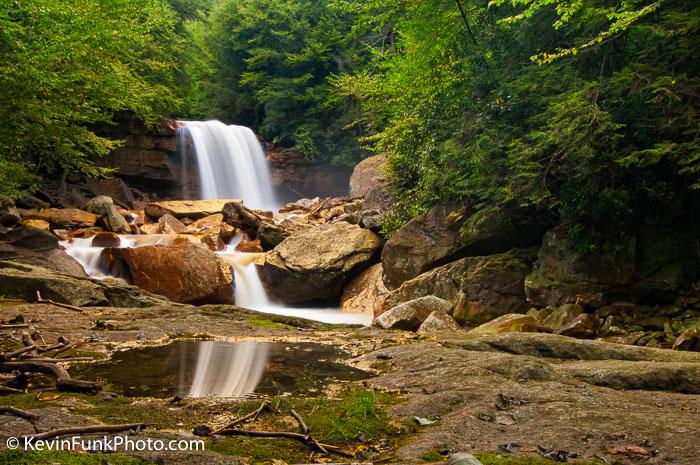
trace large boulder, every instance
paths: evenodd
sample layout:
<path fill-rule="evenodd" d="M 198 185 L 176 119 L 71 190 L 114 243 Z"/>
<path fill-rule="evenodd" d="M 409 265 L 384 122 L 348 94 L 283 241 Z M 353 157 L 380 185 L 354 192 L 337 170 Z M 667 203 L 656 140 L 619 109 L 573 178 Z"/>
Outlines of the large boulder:
<path fill-rule="evenodd" d="M 381 230 L 384 224 L 386 215 L 395 203 L 395 197 L 387 191 L 386 186 L 379 185 L 369 190 L 364 199 L 360 213 L 360 224 L 364 227 L 374 230 Z"/>
<path fill-rule="evenodd" d="M 0 259 L 34 265 L 79 277 L 86 277 L 83 267 L 72 257 L 67 254 L 60 246 L 57 237 L 49 231 L 28 226 L 22 225 L 0 235 Z"/>
<path fill-rule="evenodd" d="M 120 275 L 130 283 L 134 284 L 150 292 L 163 295 L 176 302 L 196 304 L 219 303 L 233 303 L 233 277 L 229 266 L 209 250 L 186 241 L 178 241 L 172 246 L 158 245 L 130 248 L 119 248 L 105 249 L 104 256 L 111 265 L 111 271 Z"/>
<path fill-rule="evenodd" d="M 373 324 L 384 329 L 398 329 L 410 331 L 417 331 L 428 317 L 435 312 L 447 313 L 451 312 L 452 304 L 446 300 L 433 296 L 425 296 L 410 301 L 397 306 L 388 311 L 383 313 L 374 319 Z"/>
<path fill-rule="evenodd" d="M 40 210 L 19 210 L 23 219 L 34 219 L 43 220 L 49 223 L 52 229 L 68 229 L 87 228 L 94 227 L 101 216 L 78 209 L 72 208 L 58 209 L 54 208 Z"/>
<path fill-rule="evenodd" d="M 425 320 L 418 329 L 416 333 L 424 335 L 440 331 L 457 331 L 461 329 L 460 325 L 448 313 L 440 311 L 433 311 Z"/>
<path fill-rule="evenodd" d="M 120 178 L 103 179 L 88 178 L 86 181 L 87 188 L 97 196 L 108 196 L 116 203 L 122 206 L 122 207 L 131 208 L 135 207 L 135 198 L 133 190 Z"/>
<path fill-rule="evenodd" d="M 338 222 L 329 224 L 323 224 L 293 235 L 287 238 L 265 256 L 265 261 L 260 270 L 262 279 L 273 296 L 282 301 L 290 303 L 339 297 L 345 284 L 357 273 L 368 266 L 380 248 L 381 242 L 378 236 L 369 230 L 344 222 Z"/>
<path fill-rule="evenodd" d="M 388 284 L 394 288 L 419 275 L 454 258 L 462 246 L 462 242 L 459 231 L 464 219 L 464 215 L 460 210 L 444 205 L 437 205 L 424 214 L 412 219 L 397 231 L 387 242 L 382 252 L 382 261 Z"/>
<path fill-rule="evenodd" d="M 535 251 L 531 249 L 515 249 L 509 252 L 482 257 L 467 257 L 428 271 L 411 280 L 405 282 L 397 289 L 388 294 L 381 305 L 381 310 L 386 311 L 400 304 L 422 296 L 433 295 L 449 301 L 454 305 L 453 316 L 459 321 L 468 321 L 474 323 L 483 323 L 506 313 L 517 313 L 526 311 L 529 307 L 525 297 L 523 285 L 526 277 L 530 272 L 535 256 Z"/>
<path fill-rule="evenodd" d="M 8 227 L 13 226 L 18 223 L 21 219 L 20 214 L 14 203 L 10 200 L 4 197 L 0 197 L 0 225 Z"/>
<path fill-rule="evenodd" d="M 36 299 L 36 294 L 38 290 L 44 298 L 76 306 L 147 307 L 168 304 L 167 299 L 149 293 L 134 286 L 130 286 L 115 280 L 98 281 L 74 276 L 31 264 L 0 260 L 0 293 L 9 299 L 21 299 L 33 303 Z"/>
<path fill-rule="evenodd" d="M 365 270 L 352 279 L 346 286 L 341 297 L 340 311 L 344 312 L 367 313 L 374 316 L 378 316 L 381 308 L 381 303 L 385 295 L 389 292 L 383 282 L 383 271 L 381 263 L 378 263 Z"/>
<path fill-rule="evenodd" d="M 635 266 L 636 242 L 634 237 L 620 238 L 617 242 L 605 244 L 598 253 L 578 253 L 572 249 L 565 234 L 557 231 L 548 231 L 540 248 L 533 272 L 525 280 L 525 291 L 529 302 L 538 306 L 560 306 L 566 304 L 578 304 L 593 308 L 598 308 L 613 300 L 628 300 L 635 280 Z"/>
<path fill-rule="evenodd" d="M 387 162 L 385 155 L 377 155 L 366 158 L 356 165 L 349 180 L 349 192 L 351 197 L 358 197 L 365 196 L 373 189 L 378 186 L 383 186 L 387 184 L 385 170 Z"/>
<path fill-rule="evenodd" d="M 89 200 L 83 205 L 82 210 L 95 214 L 100 216 L 100 220 L 107 230 L 112 232 L 126 234 L 131 232 L 131 228 L 129 224 L 115 206 L 112 198 L 104 195 L 100 195 Z"/>
<path fill-rule="evenodd" d="M 157 219 L 166 214 L 169 214 L 179 219 L 185 218 L 189 218 L 194 220 L 223 212 L 224 208 L 228 203 L 235 202 L 240 204 L 240 200 L 226 199 L 218 199 L 216 200 L 195 200 L 165 201 L 151 202 L 145 205 L 145 212 L 149 217 Z"/>
<path fill-rule="evenodd" d="M 539 332 L 539 326 L 536 320 L 531 316 L 523 314 L 505 314 L 489 322 L 483 324 L 471 330 L 469 334 L 496 334 L 514 332 Z"/>

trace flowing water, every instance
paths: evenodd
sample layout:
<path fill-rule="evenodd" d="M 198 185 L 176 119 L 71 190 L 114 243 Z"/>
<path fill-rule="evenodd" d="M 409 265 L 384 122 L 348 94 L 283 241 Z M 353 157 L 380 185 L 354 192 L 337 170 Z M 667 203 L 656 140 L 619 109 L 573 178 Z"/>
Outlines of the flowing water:
<path fill-rule="evenodd" d="M 131 396 L 150 396 L 163 398 L 175 395 L 197 397 L 247 398 L 263 395 L 273 396 L 286 393 L 301 395 L 318 391 L 330 383 L 361 380 L 370 377 L 368 373 L 341 363 L 340 358 L 345 354 L 333 346 L 311 343 L 273 343 L 249 341 L 240 343 L 212 341 L 182 341 L 162 346 L 131 349 L 116 353 L 108 362 L 75 366 L 70 371 L 77 378 L 105 380 L 118 393 Z"/>
<path fill-rule="evenodd" d="M 179 131 L 181 156 L 184 160 L 187 156 L 186 152 L 189 145 L 183 139 L 190 138 L 195 154 L 199 174 L 200 199 L 242 199 L 248 208 L 274 210 L 280 207 L 274 195 L 267 160 L 260 143 L 251 129 L 242 126 L 228 125 L 216 120 L 211 121 L 181 121 Z"/>
<path fill-rule="evenodd" d="M 184 342 L 162 347 L 137 349 L 116 354 L 110 363 L 82 368 L 89 376 L 104 377 L 124 393 L 131 395 L 189 395 L 195 397 L 211 396 L 241 398 L 256 393 L 275 394 L 297 389 L 301 380 L 313 380 L 317 374 L 326 379 L 342 373 L 346 379 L 361 379 L 365 373 L 325 360 L 338 355 L 332 347 L 315 344 L 282 345 L 251 342 L 232 344 L 208 341 L 195 343 Z M 183 167 L 191 163 L 190 155 L 195 156 L 198 172 L 200 193 L 194 197 L 202 199 L 240 198 L 248 208 L 274 210 L 279 209 L 273 190 L 266 158 L 259 141 L 251 130 L 242 126 L 226 125 L 218 121 L 183 121 L 179 130 L 179 142 Z M 256 311 L 304 318 L 328 323 L 370 325 L 372 315 L 341 312 L 334 308 L 301 308 L 285 306 L 271 301 L 258 274 L 256 263 L 262 254 L 236 252 L 234 247 L 246 237 L 239 233 L 225 249 L 217 254 L 230 265 L 234 275 L 235 301 L 238 306 Z M 102 257 L 103 247 L 92 246 L 92 238 L 76 239 L 61 242 L 68 253 L 80 262 L 90 276 L 100 279 L 109 277 L 108 264 Z M 121 235 L 119 247 L 129 248 L 171 243 L 175 235 Z M 183 177 L 183 194 L 185 198 L 193 198 L 188 186 Z M 115 367 L 120 376 L 113 376 Z"/>

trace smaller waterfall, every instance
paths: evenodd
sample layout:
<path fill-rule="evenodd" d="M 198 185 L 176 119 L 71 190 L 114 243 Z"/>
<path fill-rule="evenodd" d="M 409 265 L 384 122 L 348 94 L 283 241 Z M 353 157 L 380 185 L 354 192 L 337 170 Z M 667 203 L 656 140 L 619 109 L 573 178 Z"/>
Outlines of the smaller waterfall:
<path fill-rule="evenodd" d="M 216 120 L 203 122 L 199 121 L 181 121 L 179 132 L 181 150 L 184 158 L 187 145 L 183 138 L 189 137 L 193 145 L 198 167 L 200 186 L 200 199 L 241 199 L 249 208 L 275 210 L 279 207 L 273 191 L 267 160 L 260 143 L 252 130 L 244 126 L 228 125 Z"/>

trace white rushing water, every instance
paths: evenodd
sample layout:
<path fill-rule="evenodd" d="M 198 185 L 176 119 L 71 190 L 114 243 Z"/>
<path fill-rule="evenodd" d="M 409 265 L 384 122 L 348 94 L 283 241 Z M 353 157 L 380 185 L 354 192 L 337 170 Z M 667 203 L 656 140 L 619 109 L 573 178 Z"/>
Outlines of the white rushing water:
<path fill-rule="evenodd" d="M 227 245 L 226 249 L 215 253 L 231 266 L 234 274 L 234 296 L 236 305 L 248 309 L 260 312 L 300 318 L 334 324 L 343 324 L 370 325 L 373 317 L 369 314 L 341 312 L 335 308 L 324 308 L 310 307 L 306 308 L 290 307 L 273 302 L 269 298 L 257 271 L 256 260 L 263 254 L 236 252 L 234 246 L 247 237 L 239 234 Z M 77 260 L 83 267 L 88 275 L 98 280 L 116 276 L 108 274 L 107 263 L 101 257 L 104 247 L 92 246 L 92 238 L 75 238 L 70 241 L 61 242 L 67 253 Z M 177 235 L 153 234 L 155 235 L 120 235 L 119 248 L 133 248 L 160 244 L 165 245 L 171 244 Z"/>
<path fill-rule="evenodd" d="M 198 169 L 200 189 L 199 199 L 242 199 L 248 208 L 274 210 L 279 208 L 272 186 L 268 163 L 260 143 L 252 130 L 244 126 L 228 125 L 216 120 L 210 121 L 180 121 L 181 125 L 179 132 L 180 137 L 190 137 L 193 145 Z M 187 144 L 181 142 L 181 151 Z"/>

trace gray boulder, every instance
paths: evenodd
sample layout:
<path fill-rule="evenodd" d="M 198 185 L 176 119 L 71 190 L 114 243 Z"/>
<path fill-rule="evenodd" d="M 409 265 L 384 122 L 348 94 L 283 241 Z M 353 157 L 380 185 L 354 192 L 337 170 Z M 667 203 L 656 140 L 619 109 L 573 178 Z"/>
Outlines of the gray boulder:
<path fill-rule="evenodd" d="M 307 230 L 301 231 L 285 239 L 271 251 L 266 254 L 264 263 L 259 269 L 261 277 L 270 293 L 279 300 L 290 303 L 336 298 L 341 295 L 344 285 L 355 275 L 371 264 L 381 245 L 379 237 L 369 230 L 344 222 L 338 222 L 327 224 L 322 224 Z"/>
<path fill-rule="evenodd" d="M 461 329 L 460 325 L 450 315 L 445 312 L 439 311 L 433 311 L 425 320 L 417 330 L 417 334 L 427 334 L 438 331 L 457 331 Z"/>
<path fill-rule="evenodd" d="M 4 197 L 0 197 L 0 225 L 7 227 L 11 227 L 18 223 L 21 219 L 20 213 L 12 201 Z"/>
<path fill-rule="evenodd" d="M 451 311 L 452 307 L 451 303 L 443 299 L 433 296 L 425 296 L 407 302 L 392 308 L 375 318 L 373 324 L 385 329 L 400 329 L 410 331 L 417 331 L 419 328 L 433 312 L 439 312 L 447 314 Z"/>

